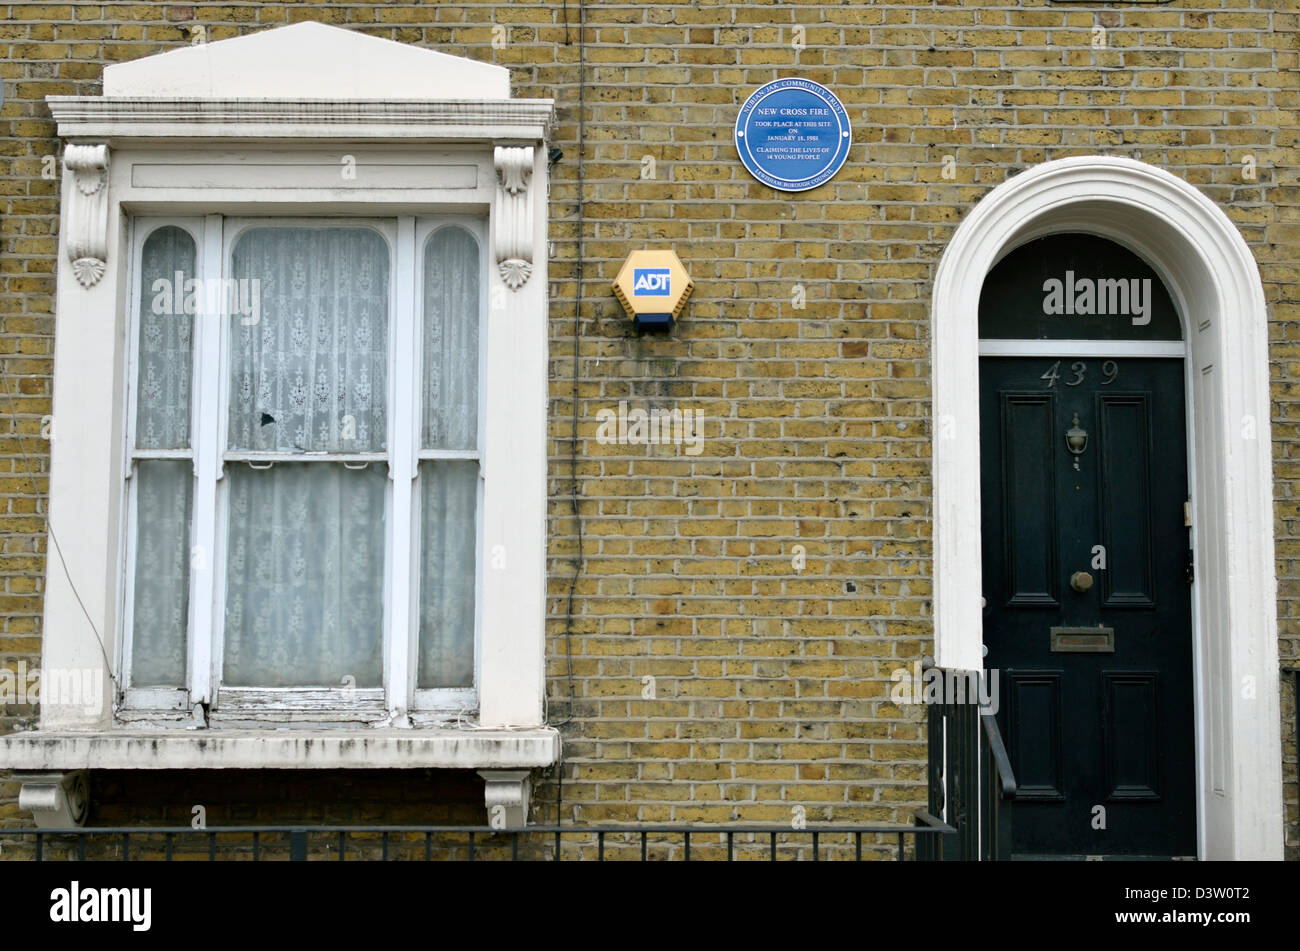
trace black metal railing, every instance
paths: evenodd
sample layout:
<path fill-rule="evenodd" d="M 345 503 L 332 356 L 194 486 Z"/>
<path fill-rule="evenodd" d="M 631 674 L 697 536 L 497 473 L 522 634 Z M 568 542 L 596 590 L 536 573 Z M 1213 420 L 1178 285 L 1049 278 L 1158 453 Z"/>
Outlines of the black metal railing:
<path fill-rule="evenodd" d="M 60 830 L 29 828 L 0 829 L 0 858 L 58 861 L 303 861 L 312 860 L 603 861 L 872 860 L 917 860 L 945 851 L 929 840 L 951 840 L 958 830 L 932 816 L 913 826 L 808 825 L 803 827 L 754 825 L 527 826 L 513 831 L 483 826 L 272 826 L 87 828 Z"/>
<path fill-rule="evenodd" d="M 1017 785 L 995 715 L 985 710 L 980 710 L 980 718 L 983 738 L 981 762 L 981 774 L 984 784 L 981 800 L 981 860 L 1009 860 L 1012 846 L 1012 820 L 1010 802 L 1016 798 Z"/>
<path fill-rule="evenodd" d="M 927 699 L 929 806 L 927 818 L 941 817 L 956 830 L 955 835 L 927 840 L 925 846 L 936 846 L 938 852 L 919 854 L 925 860 L 1005 860 L 1010 857 L 1012 825 L 1010 802 L 1016 798 L 1016 782 L 995 716 L 980 705 L 983 672 L 943 669 L 926 662 L 922 667 L 934 680 L 938 700 Z"/>

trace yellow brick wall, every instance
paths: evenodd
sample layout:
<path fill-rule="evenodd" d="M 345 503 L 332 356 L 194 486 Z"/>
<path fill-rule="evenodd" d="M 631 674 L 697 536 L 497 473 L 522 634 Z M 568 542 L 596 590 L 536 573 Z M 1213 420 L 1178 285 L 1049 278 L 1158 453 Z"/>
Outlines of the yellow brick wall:
<path fill-rule="evenodd" d="M 551 211 L 552 334 L 548 687 L 550 718 L 564 722 L 563 821 L 787 821 L 801 805 L 809 821 L 904 821 L 925 798 L 923 726 L 918 709 L 888 703 L 889 673 L 918 659 L 931 645 L 928 298 L 935 265 L 959 221 L 990 188 L 1042 160 L 1099 152 L 1137 157 L 1196 184 L 1237 222 L 1259 261 L 1271 310 L 1281 651 L 1284 662 L 1300 662 L 1300 315 L 1297 12 L 1284 0 L 1192 0 L 1100 8 L 1055 2 L 823 3 L 588 3 L 583 297 L 577 306 L 578 0 L 543 2 L 11 3 L 0 29 L 5 104 L 0 112 L 0 360 L 14 404 L 0 428 L 0 658 L 37 663 L 45 528 L 33 491 L 45 488 L 41 417 L 48 412 L 58 183 L 40 178 L 41 157 L 58 151 L 43 95 L 97 93 L 102 66 L 187 44 L 199 25 L 211 41 L 309 18 L 511 67 L 515 94 L 559 101 Z M 789 74 L 828 84 L 846 104 L 856 130 L 850 160 L 830 185 L 788 199 L 751 180 L 736 160 L 730 134 L 739 104 L 756 85 Z M 635 337 L 608 286 L 628 251 L 671 243 L 695 279 L 695 294 L 677 331 L 665 338 Z M 705 416 L 703 450 L 599 444 L 597 412 L 626 399 L 631 407 L 697 409 Z M 570 473 L 574 315 L 580 324 L 577 492 L 585 559 L 565 618 L 577 545 Z M 1284 696 L 1288 844 L 1300 847 L 1293 696 Z M 557 776 L 544 777 L 536 793 L 540 818 L 556 818 Z M 14 783 L 0 784 L 0 821 L 17 819 Z M 26 708 L 4 710 L 0 730 L 32 723 Z M 1259 167 L 1256 181 L 1242 176 L 1247 155 Z M 805 567 L 793 568 L 794 545 L 804 546 Z"/>

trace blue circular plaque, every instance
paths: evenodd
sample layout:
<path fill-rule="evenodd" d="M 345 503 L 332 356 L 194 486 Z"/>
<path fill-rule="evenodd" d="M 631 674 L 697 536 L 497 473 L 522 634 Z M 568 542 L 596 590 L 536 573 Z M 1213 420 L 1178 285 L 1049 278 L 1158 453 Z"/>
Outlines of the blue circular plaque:
<path fill-rule="evenodd" d="M 767 83 L 755 91 L 742 106 L 735 125 L 735 143 L 742 163 L 757 180 L 779 191 L 794 192 L 812 189 L 830 180 L 844 164 L 852 141 L 851 128 L 845 107 L 829 89 L 811 80 L 787 78 Z"/>

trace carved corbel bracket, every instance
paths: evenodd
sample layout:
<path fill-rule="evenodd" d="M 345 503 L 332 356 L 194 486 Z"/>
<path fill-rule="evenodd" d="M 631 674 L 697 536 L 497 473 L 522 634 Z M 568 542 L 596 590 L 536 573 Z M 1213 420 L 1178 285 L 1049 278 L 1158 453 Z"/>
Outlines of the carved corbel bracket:
<path fill-rule="evenodd" d="M 88 774 L 84 769 L 83 770 L 21 773 L 14 774 L 20 783 L 18 802 L 19 809 L 31 812 L 38 828 L 70 829 L 84 825 L 89 807 Z"/>
<path fill-rule="evenodd" d="M 508 770 L 489 769 L 477 771 L 485 781 L 485 801 L 490 825 L 495 829 L 516 829 L 526 826 L 530 795 L 530 770 Z"/>
<path fill-rule="evenodd" d="M 65 170 L 71 174 L 74 188 L 70 189 L 68 206 L 65 210 L 63 226 L 66 230 L 67 252 L 76 278 L 83 287 L 92 287 L 101 279 L 106 269 L 107 259 L 108 168 L 109 152 L 107 145 L 70 145 L 65 148 L 63 160 Z"/>
<path fill-rule="evenodd" d="M 533 220 L 530 188 L 535 148 L 529 147 L 497 147 L 493 153 L 497 177 L 494 213 L 494 255 L 502 281 L 512 290 L 517 290 L 529 279 L 533 265 Z"/>

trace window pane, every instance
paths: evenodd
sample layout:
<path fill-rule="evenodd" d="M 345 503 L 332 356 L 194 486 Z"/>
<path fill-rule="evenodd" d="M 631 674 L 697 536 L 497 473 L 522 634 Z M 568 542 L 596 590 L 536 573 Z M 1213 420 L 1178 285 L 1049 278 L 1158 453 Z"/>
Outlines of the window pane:
<path fill-rule="evenodd" d="M 186 284 L 194 278 L 196 253 L 194 241 L 186 231 L 173 225 L 154 230 L 144 242 L 141 258 L 140 289 L 140 332 L 137 389 L 136 447 L 142 449 L 188 449 L 191 405 L 192 343 L 193 315 L 196 306 L 192 287 Z"/>
<path fill-rule="evenodd" d="M 451 226 L 436 231 L 426 242 L 424 268 L 423 413 L 423 447 L 433 449 L 472 449 L 477 447 L 480 292 L 480 260 L 477 240 L 463 228 Z"/>
<path fill-rule="evenodd" d="M 359 452 L 386 450 L 386 397 L 388 354 L 389 255 L 385 240 L 371 229 L 260 227 L 243 232 L 232 251 L 232 274 L 242 307 L 231 315 L 231 388 L 228 441 L 230 449 L 258 450 Z"/>
<path fill-rule="evenodd" d="M 186 679 L 190 517 L 192 500 L 192 464 L 187 460 L 141 460 L 136 462 L 136 524 L 131 685 L 136 686 L 182 686 Z"/>
<path fill-rule="evenodd" d="M 294 687 L 309 686 L 338 687 L 346 682 L 365 688 L 381 685 L 386 473 L 383 465 L 372 464 L 358 471 L 337 463 L 277 463 L 269 470 L 255 470 L 241 463 L 228 467 L 229 514 L 225 631 L 224 684 L 230 686 Z"/>
<path fill-rule="evenodd" d="M 422 688 L 447 687 L 468 687 L 473 685 L 474 657 L 476 526 L 478 462 L 463 460 L 422 461 L 420 468 L 422 520 L 420 575 L 420 648 L 418 686 Z"/>

